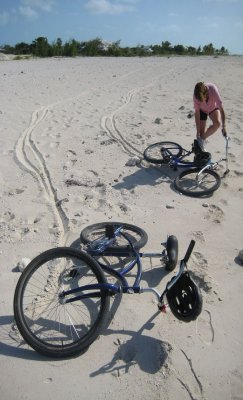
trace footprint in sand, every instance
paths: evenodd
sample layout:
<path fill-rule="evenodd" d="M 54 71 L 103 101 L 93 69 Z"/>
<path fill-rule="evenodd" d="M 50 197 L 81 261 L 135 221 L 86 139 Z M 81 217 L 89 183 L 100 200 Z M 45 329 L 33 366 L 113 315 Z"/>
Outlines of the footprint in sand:
<path fill-rule="evenodd" d="M 234 137 L 233 139 L 233 143 L 234 141 L 237 145 L 241 145 L 242 144 L 242 140 L 239 139 Z"/>
<path fill-rule="evenodd" d="M 30 231 L 29 224 L 30 223 L 26 223 L 20 219 L 13 213 L 9 211 L 6 211 L 0 218 L 0 242 L 13 243 L 17 242 L 23 238 Z M 11 196 L 15 195 L 13 194 L 15 193 L 11 192 Z"/>
<path fill-rule="evenodd" d="M 236 162 L 236 158 L 234 154 L 233 153 L 229 153 L 228 155 L 230 159 L 231 164 L 232 163 L 235 163 Z"/>
<path fill-rule="evenodd" d="M 228 205 L 228 201 L 225 199 L 221 199 L 220 201 L 223 205 L 227 206 Z"/>
<path fill-rule="evenodd" d="M 234 170 L 233 173 L 238 177 L 242 177 L 243 176 L 243 172 L 236 170 Z"/>
<path fill-rule="evenodd" d="M 110 211 L 113 207 L 108 200 L 106 193 L 106 187 L 98 181 L 95 185 L 94 180 L 88 184 L 86 190 L 86 187 L 83 188 L 83 202 L 85 206 L 98 211 L 103 211 L 104 214 L 106 211 Z"/>
<path fill-rule="evenodd" d="M 127 212 L 131 210 L 132 209 L 128 206 L 127 205 L 126 203 L 119 202 L 118 205 L 119 209 L 125 214 L 129 213 Z"/>
<path fill-rule="evenodd" d="M 222 187 L 227 188 L 228 188 L 229 185 L 228 184 L 225 180 L 224 182 L 223 180 Z"/>
<path fill-rule="evenodd" d="M 60 142 L 51 142 L 49 145 L 49 146 L 51 149 L 58 148 L 60 146 Z"/>
<path fill-rule="evenodd" d="M 61 137 L 61 134 L 59 133 L 54 133 L 49 136 L 53 139 L 57 139 Z"/>
<path fill-rule="evenodd" d="M 196 321 L 196 333 L 200 339 L 203 343 L 209 346 L 210 345 L 214 342 L 214 329 L 213 327 L 211 313 L 207 310 L 203 310 L 202 312 Z"/>
<path fill-rule="evenodd" d="M 204 235 L 202 231 L 196 231 L 192 232 L 192 233 L 196 240 L 197 240 L 204 243 L 205 241 Z"/>
<path fill-rule="evenodd" d="M 208 263 L 207 261 L 200 252 L 194 252 L 192 256 L 195 267 L 195 276 L 193 271 L 191 271 L 191 274 L 193 278 L 200 287 L 203 290 L 207 293 L 211 291 L 212 289 L 212 281 L 211 277 L 207 274 L 208 268 Z"/>
<path fill-rule="evenodd" d="M 218 206 L 214 204 L 212 204 L 207 208 L 207 212 L 205 218 L 212 221 L 213 222 L 219 224 L 221 223 L 224 217 L 224 211 Z"/>

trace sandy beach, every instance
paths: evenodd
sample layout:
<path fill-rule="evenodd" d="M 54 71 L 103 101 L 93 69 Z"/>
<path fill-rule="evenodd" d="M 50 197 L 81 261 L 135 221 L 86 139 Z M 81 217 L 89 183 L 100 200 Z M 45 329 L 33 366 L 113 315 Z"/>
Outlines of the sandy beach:
<path fill-rule="evenodd" d="M 31 399 L 46 400 L 86 399 L 109 400 L 113 399 L 190 400 L 243 400 L 243 268 L 238 258 L 239 251 L 243 249 L 243 136 L 243 56 L 217 57 L 126 58 L 64 58 L 0 61 L 1 91 L 0 114 L 0 180 L 1 184 L 0 207 L 0 264 L 0 310 L 1 398 L 9 400 Z M 76 358 L 64 360 L 51 360 L 41 356 L 24 343 L 14 324 L 13 307 L 14 290 L 21 273 L 16 265 L 25 257 L 31 259 L 49 248 L 60 246 L 80 246 L 79 239 L 80 231 L 89 224 L 111 220 L 132 223 L 147 231 L 149 239 L 144 251 L 159 251 L 168 234 L 176 235 L 179 242 L 179 258 L 183 257 L 191 238 L 197 241 L 188 266 L 196 277 L 203 296 L 203 311 L 196 321 L 186 324 L 175 319 L 171 312 L 158 315 L 155 299 L 151 294 L 118 297 L 111 303 L 110 324 L 84 354 Z M 176 142 L 189 149 L 196 134 L 194 118 L 187 118 L 193 111 L 192 96 L 195 83 L 201 80 L 216 83 L 223 100 L 229 137 L 229 175 L 223 179 L 220 187 L 210 198 L 197 198 L 184 197 L 174 189 L 173 181 L 178 172 L 164 167 L 155 167 L 143 160 L 143 151 L 150 144 L 165 140 Z M 162 268 L 158 259 L 144 261 L 143 286 L 156 286 L 161 292 L 172 274 L 157 278 Z M 207 147 L 215 160 L 225 156 L 225 142 L 219 131 L 208 140 Z M 225 167 L 223 163 L 218 172 L 222 175 Z"/>

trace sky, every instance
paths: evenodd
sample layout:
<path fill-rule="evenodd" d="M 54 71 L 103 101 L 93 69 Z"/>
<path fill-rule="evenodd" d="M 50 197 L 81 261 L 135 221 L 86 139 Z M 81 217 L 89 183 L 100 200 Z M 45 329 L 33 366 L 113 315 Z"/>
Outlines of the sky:
<path fill-rule="evenodd" d="M 243 54 L 243 0 L 0 0 L 0 46 L 7 44 L 12 45 L 22 42 L 30 43 L 40 36 L 47 38 L 50 44 L 60 38 L 65 42 L 74 39 L 78 41 L 86 41 L 98 38 L 112 42 L 120 41 L 120 47 L 143 45 L 151 45 L 160 44 L 164 41 L 169 41 L 173 46 L 179 44 L 196 47 L 212 43 L 217 50 L 223 46 L 232 54 Z"/>

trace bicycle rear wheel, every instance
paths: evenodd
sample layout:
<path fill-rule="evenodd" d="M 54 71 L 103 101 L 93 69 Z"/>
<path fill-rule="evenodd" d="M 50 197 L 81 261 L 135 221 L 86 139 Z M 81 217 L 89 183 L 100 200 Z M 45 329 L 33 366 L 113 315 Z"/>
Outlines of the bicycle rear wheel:
<path fill-rule="evenodd" d="M 207 169 L 201 172 L 199 168 L 191 169 L 183 171 L 175 180 L 174 183 L 176 189 L 183 194 L 193 197 L 201 197 L 206 196 L 211 194 L 218 189 L 221 183 L 221 179 L 218 173 L 213 170 Z"/>
<path fill-rule="evenodd" d="M 182 147 L 178 144 L 173 142 L 167 141 L 162 141 L 164 142 L 159 142 L 151 145 L 146 148 L 144 152 L 144 156 L 145 160 L 151 163 L 158 164 L 168 164 L 170 161 L 172 156 L 176 157 L 180 157 L 181 156 L 183 151 Z"/>
<path fill-rule="evenodd" d="M 74 356 L 88 348 L 91 343 L 96 339 L 100 332 L 104 322 L 105 316 L 109 309 L 109 297 L 104 289 L 98 287 L 90 291 L 78 292 L 69 296 L 75 296 L 86 294 L 83 298 L 67 304 L 60 294 L 64 291 L 90 284 L 106 284 L 106 278 L 96 261 L 86 253 L 70 248 L 63 247 L 49 250 L 35 257 L 23 272 L 17 284 L 14 299 L 14 313 L 17 326 L 22 336 L 31 347 L 43 355 L 55 358 L 61 358 Z"/>
<path fill-rule="evenodd" d="M 126 234 L 129 238 L 133 244 L 135 249 L 139 249 L 146 245 L 148 238 L 147 233 L 142 229 L 134 225 L 120 222 L 100 222 L 102 223 L 93 224 L 88 226 L 81 231 L 80 237 L 81 243 L 88 244 L 97 239 L 105 236 L 107 227 L 112 227 L 115 229 L 122 226 L 122 232 Z M 121 236 L 118 236 L 115 241 L 114 245 L 110 246 L 109 249 L 110 250 L 118 251 L 131 249 L 129 245 L 125 238 Z"/>

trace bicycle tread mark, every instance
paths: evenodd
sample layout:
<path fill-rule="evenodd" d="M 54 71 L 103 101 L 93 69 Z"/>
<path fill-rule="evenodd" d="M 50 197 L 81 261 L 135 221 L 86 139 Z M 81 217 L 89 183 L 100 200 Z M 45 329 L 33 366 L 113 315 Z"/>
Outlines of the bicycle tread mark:
<path fill-rule="evenodd" d="M 69 228 L 68 219 L 61 207 L 57 207 L 58 200 L 51 179 L 50 174 L 42 154 L 38 149 L 33 139 L 32 134 L 36 127 L 45 119 L 48 114 L 49 109 L 56 105 L 72 101 L 75 99 L 79 99 L 89 92 L 93 92 L 97 89 L 94 87 L 85 91 L 78 95 L 62 100 L 54 102 L 44 107 L 39 108 L 32 113 L 30 124 L 22 133 L 18 139 L 15 149 L 15 158 L 19 165 L 31 174 L 38 183 L 40 188 L 43 190 L 45 197 L 51 208 L 57 223 L 60 228 L 59 242 L 64 243 L 70 229 Z M 126 147 L 125 140 L 116 128 L 112 116 L 111 120 L 111 124 L 113 127 L 113 131 L 117 132 L 117 135 L 120 135 L 120 143 Z M 118 81 L 122 81 L 126 77 L 134 73 L 135 70 L 122 76 Z M 125 101 L 125 105 L 131 101 L 132 92 Z M 105 121 L 104 125 L 106 132 L 109 132 Z M 115 83 L 111 83 L 108 87 L 112 87 Z M 115 133 L 114 139 L 118 141 L 118 140 Z M 130 144 L 126 141 L 128 149 Z M 110 133 L 112 137 L 112 130 Z"/>
<path fill-rule="evenodd" d="M 116 122 L 116 116 L 121 110 L 123 108 L 130 104 L 134 95 L 135 91 L 136 90 L 131 90 L 122 100 L 123 102 L 124 103 L 108 116 L 103 116 L 101 120 L 101 127 L 108 135 L 122 146 L 124 151 L 130 155 L 131 156 L 140 155 L 138 156 L 143 156 L 142 152 L 141 152 L 136 148 L 127 140 L 126 140 L 117 127 Z"/>
<path fill-rule="evenodd" d="M 185 357 L 187 361 L 191 371 L 192 375 L 194 378 L 198 386 L 201 393 L 203 392 L 203 387 L 201 382 L 197 375 L 193 366 L 192 361 L 187 355 L 185 351 L 182 349 L 180 349 L 183 354 Z"/>
<path fill-rule="evenodd" d="M 186 391 L 189 399 L 194 400 L 196 399 L 205 400 L 204 389 L 201 381 L 193 365 L 193 361 L 181 347 L 180 349 L 180 353 L 178 353 L 178 357 L 177 362 L 172 364 L 172 368 L 171 368 L 174 372 L 174 380 L 176 379 L 179 384 L 180 384 L 181 390 Z M 180 392 L 180 388 L 178 388 L 178 392 Z"/>
<path fill-rule="evenodd" d="M 56 205 L 58 201 L 57 196 L 52 184 L 50 174 L 42 154 L 37 147 L 32 136 L 34 130 L 46 117 L 48 113 L 48 108 L 42 107 L 32 113 L 31 119 L 29 127 L 25 129 L 18 139 L 15 149 L 15 156 L 19 164 L 32 175 L 37 182 L 39 186 L 43 191 L 45 197 L 53 213 L 60 230 L 60 241 L 61 243 L 68 231 L 68 219 L 61 207 L 57 207 Z"/>

